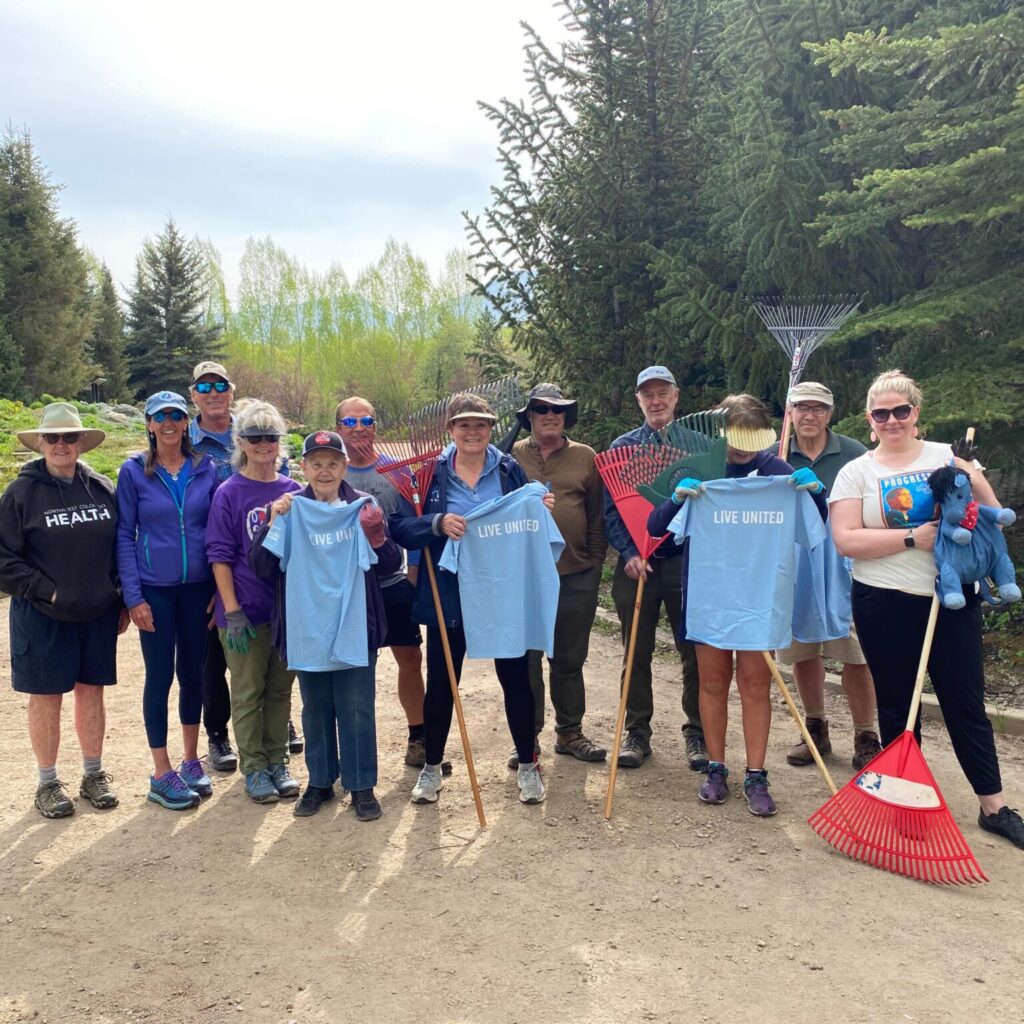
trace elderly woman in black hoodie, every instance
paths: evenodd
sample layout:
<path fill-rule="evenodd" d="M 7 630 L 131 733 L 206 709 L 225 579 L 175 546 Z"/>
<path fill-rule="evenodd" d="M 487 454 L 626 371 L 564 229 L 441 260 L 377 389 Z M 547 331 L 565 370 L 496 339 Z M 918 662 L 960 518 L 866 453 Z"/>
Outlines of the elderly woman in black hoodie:
<path fill-rule="evenodd" d="M 375 669 L 377 650 L 385 642 L 387 623 L 377 576 L 393 575 L 402 565 L 402 550 L 391 540 L 381 508 L 372 497 L 359 511 L 359 523 L 378 561 L 362 573 L 365 596 L 368 665 L 309 671 L 288 660 L 286 627 L 287 601 L 286 574 L 281 570 L 277 548 L 266 540 L 278 517 L 290 515 L 295 492 L 280 495 L 270 506 L 270 515 L 254 536 L 248 563 L 257 576 L 275 581 L 275 598 L 271 627 L 273 641 L 282 659 L 297 671 L 302 698 L 308 784 L 293 813 L 298 817 L 315 815 L 323 802 L 334 799 L 334 782 L 340 777 L 342 786 L 352 793 L 352 804 L 360 821 L 375 820 L 382 812 L 373 790 L 377 780 L 377 755 L 375 721 Z M 331 431 L 320 431 L 305 437 L 301 466 L 308 485 L 297 497 L 341 507 L 369 497 L 344 481 L 348 458 L 342 437 Z M 313 602 L 312 613 L 337 616 L 340 603 L 336 592 L 320 594 L 324 600 Z M 341 571 L 347 563 L 337 556 L 330 561 Z M 344 584 L 339 578 L 328 580 L 333 589 Z M 292 532 L 291 552 L 299 541 Z M 321 581 L 308 581 L 311 588 Z"/>
<path fill-rule="evenodd" d="M 29 695 L 29 734 L 40 776 L 34 805 L 45 818 L 69 817 L 76 810 L 56 772 L 63 694 L 75 692 L 75 724 L 85 764 L 79 794 L 99 809 L 110 809 L 119 803 L 101 761 L 105 727 L 104 686 L 116 684 L 116 636 L 127 627 L 128 617 L 118 591 L 114 547 L 117 515 L 112 482 L 79 461 L 79 457 L 104 441 L 104 431 L 84 428 L 73 405 L 54 403 L 44 408 L 39 428 L 17 432 L 20 442 L 43 457 L 27 463 L 0 498 L 0 590 L 13 595 L 9 612 L 13 689 Z"/>

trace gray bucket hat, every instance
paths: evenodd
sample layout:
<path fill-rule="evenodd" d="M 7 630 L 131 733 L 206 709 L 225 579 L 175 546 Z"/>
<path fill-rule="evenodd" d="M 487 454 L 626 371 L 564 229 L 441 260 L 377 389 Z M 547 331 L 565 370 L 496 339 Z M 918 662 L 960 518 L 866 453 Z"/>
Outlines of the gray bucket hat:
<path fill-rule="evenodd" d="M 576 423 L 578 416 L 578 401 L 565 398 L 561 389 L 553 383 L 540 383 L 533 387 L 527 397 L 525 405 L 515 413 L 520 426 L 528 433 L 531 428 L 528 412 L 534 401 L 545 404 L 565 411 L 565 430 L 569 429 Z"/>

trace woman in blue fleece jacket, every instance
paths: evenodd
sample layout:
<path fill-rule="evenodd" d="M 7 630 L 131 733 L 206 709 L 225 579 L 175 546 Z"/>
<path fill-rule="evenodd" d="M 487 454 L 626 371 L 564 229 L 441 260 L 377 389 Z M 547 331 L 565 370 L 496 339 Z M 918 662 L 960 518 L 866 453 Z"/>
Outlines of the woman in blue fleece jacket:
<path fill-rule="evenodd" d="M 184 810 L 212 793 L 212 782 L 199 761 L 197 749 L 202 706 L 202 665 L 213 585 L 205 550 L 205 533 L 212 497 L 219 481 L 211 458 L 194 453 L 188 435 L 188 408 L 183 396 L 163 390 L 149 397 L 145 405 L 149 452 L 128 458 L 120 469 L 116 494 L 118 507 L 117 560 L 125 601 L 132 621 L 139 630 L 146 672 L 143 694 L 143 715 L 154 764 L 148 799 L 171 810 Z M 183 736 L 183 760 L 177 769 L 172 767 L 167 751 L 168 699 L 176 668 L 179 684 L 179 715 Z"/>

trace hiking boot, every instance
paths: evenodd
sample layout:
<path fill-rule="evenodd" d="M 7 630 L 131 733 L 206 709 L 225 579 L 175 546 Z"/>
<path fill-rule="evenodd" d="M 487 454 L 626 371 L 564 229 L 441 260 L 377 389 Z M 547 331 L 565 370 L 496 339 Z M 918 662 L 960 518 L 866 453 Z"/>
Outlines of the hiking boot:
<path fill-rule="evenodd" d="M 723 803 L 729 797 L 729 789 L 727 781 L 728 769 L 724 763 L 709 760 L 706 778 L 699 789 L 698 798 L 705 803 L 718 805 Z"/>
<path fill-rule="evenodd" d="M 647 738 L 640 732 L 629 732 L 621 745 L 618 758 L 618 766 L 625 768 L 638 768 L 651 753 L 651 748 Z"/>
<path fill-rule="evenodd" d="M 118 797 L 111 787 L 112 776 L 102 769 L 99 771 L 83 775 L 80 786 L 80 795 L 86 799 L 97 809 L 112 809 L 118 805 Z"/>
<path fill-rule="evenodd" d="M 747 803 L 749 811 L 756 816 L 773 816 L 778 812 L 774 801 L 768 792 L 769 784 L 766 769 L 754 771 L 747 769 L 743 785 L 743 790 Z"/>
<path fill-rule="evenodd" d="M 201 800 L 199 793 L 191 788 L 179 772 L 173 769 L 158 778 L 154 776 L 150 776 L 150 788 L 147 794 L 147 800 L 171 810 L 186 810 L 199 804 Z"/>
<path fill-rule="evenodd" d="M 1002 836 L 1019 848 L 1024 849 L 1024 820 L 1017 811 L 1007 806 L 1003 806 L 999 811 L 989 816 L 983 811 L 979 812 L 979 825 L 983 830 Z"/>
<path fill-rule="evenodd" d="M 65 791 L 67 786 L 58 779 L 51 782 L 40 784 L 35 792 L 34 805 L 44 818 L 53 819 L 72 816 L 75 812 L 74 804 Z"/>
<path fill-rule="evenodd" d="M 208 744 L 209 760 L 210 766 L 216 771 L 226 773 L 234 772 L 238 766 L 238 757 L 232 748 L 226 735 L 219 738 L 211 737 Z"/>
<path fill-rule="evenodd" d="M 423 738 L 409 738 L 404 760 L 406 765 L 417 768 L 421 768 L 426 764 L 425 749 L 425 744 Z"/>
<path fill-rule="evenodd" d="M 443 790 L 443 778 L 440 766 L 425 765 L 421 771 L 417 781 L 411 793 L 411 803 L 422 804 L 437 802 L 439 793 Z"/>
<path fill-rule="evenodd" d="M 580 731 L 557 734 L 554 746 L 554 753 L 569 755 L 586 762 L 601 762 L 605 760 L 607 755 L 606 749 L 597 745 Z"/>
<path fill-rule="evenodd" d="M 832 747 L 829 736 L 828 719 L 805 718 L 806 727 L 820 755 L 824 756 L 832 752 Z M 791 747 L 786 756 L 787 763 L 794 766 L 806 766 L 814 763 L 814 758 L 802 735 L 797 743 Z"/>
<path fill-rule="evenodd" d="M 860 771 L 882 750 L 878 735 L 874 731 L 867 730 L 856 733 L 854 739 L 854 755 L 852 759 L 852 765 L 855 770 Z"/>
<path fill-rule="evenodd" d="M 525 804 L 538 804 L 543 802 L 546 794 L 539 763 L 533 762 L 520 766 L 517 771 L 517 783 L 520 791 L 519 800 Z"/>
<path fill-rule="evenodd" d="M 202 798 L 211 796 L 213 791 L 212 781 L 199 760 L 184 760 L 179 768 L 178 773 L 189 788 Z"/>
<path fill-rule="evenodd" d="M 299 795 L 300 787 L 298 781 L 291 776 L 287 766 L 283 764 L 270 765 L 267 771 L 271 781 L 281 799 L 295 798 Z"/>
<path fill-rule="evenodd" d="M 253 801 L 262 804 L 266 804 L 278 802 L 280 797 L 267 769 L 259 769 L 246 774 L 246 792 Z"/>
<path fill-rule="evenodd" d="M 520 766 L 519 754 L 514 748 L 507 760 L 507 767 L 511 770 L 517 770 Z M 535 758 L 539 757 L 541 750 L 539 742 L 539 737 L 535 737 L 534 750 Z"/>
<path fill-rule="evenodd" d="M 685 746 L 689 769 L 695 772 L 707 772 L 709 761 L 703 733 L 692 733 L 685 736 Z"/>
<path fill-rule="evenodd" d="M 335 792 L 333 787 L 317 787 L 308 785 L 305 791 L 295 805 L 293 809 L 294 816 L 301 817 L 307 817 L 315 815 L 319 810 L 322 804 L 335 798 Z"/>
<path fill-rule="evenodd" d="M 304 740 L 298 735 L 293 723 L 289 718 L 288 725 L 288 749 L 290 754 L 298 754 L 303 752 L 304 748 Z"/>
<path fill-rule="evenodd" d="M 373 788 L 370 788 L 351 792 L 351 804 L 355 809 L 358 821 L 372 821 L 381 817 L 382 809 L 374 794 Z"/>

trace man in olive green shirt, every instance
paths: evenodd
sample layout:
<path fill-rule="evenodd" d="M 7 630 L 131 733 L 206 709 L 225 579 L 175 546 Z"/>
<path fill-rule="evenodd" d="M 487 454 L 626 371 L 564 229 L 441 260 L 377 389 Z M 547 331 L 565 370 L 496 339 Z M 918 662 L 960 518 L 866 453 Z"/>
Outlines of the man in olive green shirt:
<path fill-rule="evenodd" d="M 584 664 L 595 614 L 602 566 L 607 546 L 603 521 L 603 484 L 594 463 L 595 450 L 569 439 L 565 432 L 577 422 L 578 402 L 565 398 L 559 386 L 545 382 L 532 388 L 525 406 L 516 413 L 520 424 L 531 436 L 515 444 L 512 453 L 529 478 L 548 485 L 556 497 L 553 516 L 566 544 L 557 565 L 560 587 L 552 656 L 549 660 L 550 697 L 555 710 L 556 753 L 568 754 L 584 761 L 604 761 L 607 751 L 590 740 L 581 730 L 585 709 Z M 530 675 L 536 710 L 536 730 L 539 734 L 544 724 L 544 689 L 541 652 L 530 652 Z M 515 753 L 509 760 L 510 768 L 519 766 Z"/>

